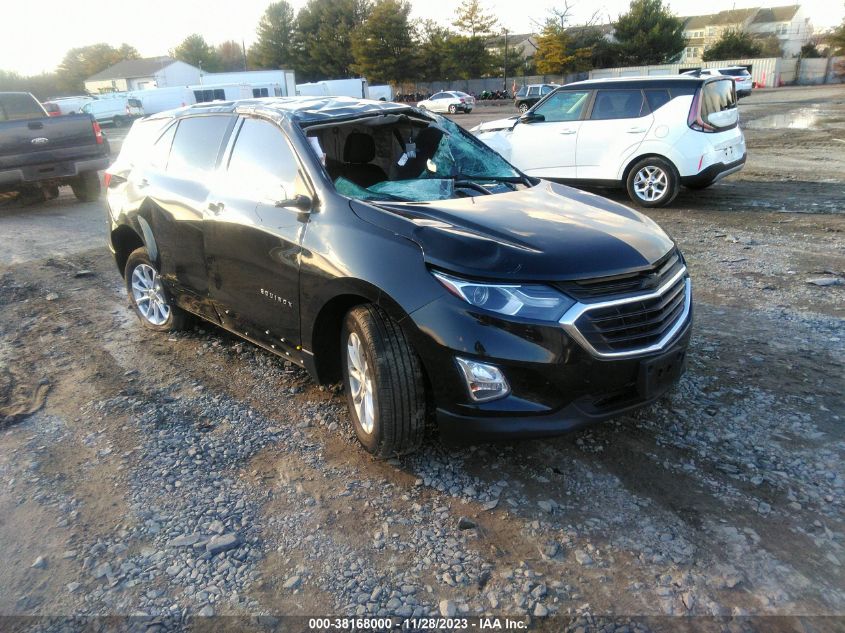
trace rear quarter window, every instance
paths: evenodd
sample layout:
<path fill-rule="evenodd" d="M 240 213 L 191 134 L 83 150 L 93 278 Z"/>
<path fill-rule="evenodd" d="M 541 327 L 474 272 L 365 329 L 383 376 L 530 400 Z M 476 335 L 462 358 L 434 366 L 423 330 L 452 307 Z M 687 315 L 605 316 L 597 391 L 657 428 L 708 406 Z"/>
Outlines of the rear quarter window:
<path fill-rule="evenodd" d="M 45 115 L 44 109 L 32 95 L 28 94 L 21 94 L 11 93 L 9 94 L 0 94 L 0 121 L 21 120 L 37 118 L 43 118 Z"/>
<path fill-rule="evenodd" d="M 736 125 L 738 117 L 736 98 L 733 80 L 727 78 L 705 83 L 702 90 L 701 109 L 701 117 L 704 122 L 717 129 L 727 129 Z"/>

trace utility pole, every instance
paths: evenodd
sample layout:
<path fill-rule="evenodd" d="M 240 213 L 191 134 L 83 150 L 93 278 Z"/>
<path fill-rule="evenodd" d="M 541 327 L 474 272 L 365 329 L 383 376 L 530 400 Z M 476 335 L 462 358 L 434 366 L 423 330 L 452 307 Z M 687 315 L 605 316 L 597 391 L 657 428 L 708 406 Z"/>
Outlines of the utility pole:
<path fill-rule="evenodd" d="M 248 71 L 248 64 L 244 38 L 242 40 L 243 65 L 244 71 Z"/>
<path fill-rule="evenodd" d="M 505 27 L 504 32 L 504 36 L 505 40 L 504 45 L 504 51 L 503 86 L 503 90 L 507 92 L 507 80 L 508 58 L 508 31 Z"/>

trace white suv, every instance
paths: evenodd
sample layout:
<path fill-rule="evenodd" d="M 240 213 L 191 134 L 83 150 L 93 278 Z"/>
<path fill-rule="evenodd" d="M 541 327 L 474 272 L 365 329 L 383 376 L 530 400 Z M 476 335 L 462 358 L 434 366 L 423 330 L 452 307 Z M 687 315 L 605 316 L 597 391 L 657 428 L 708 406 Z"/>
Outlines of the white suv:
<path fill-rule="evenodd" d="M 712 76 L 710 77 L 725 76 L 732 77 L 735 83 L 737 96 L 740 98 L 751 95 L 753 88 L 753 83 L 752 75 L 746 67 L 738 66 L 731 66 L 731 67 L 703 69 L 687 71 L 682 74 L 703 77 Z"/>
<path fill-rule="evenodd" d="M 475 135 L 527 174 L 551 180 L 602 186 L 624 186 L 634 203 L 646 207 L 666 206 L 675 198 L 681 185 L 699 190 L 742 168 L 746 159 L 745 139 L 739 127 L 736 94 L 733 80 L 727 77 L 681 77 L 646 77 L 590 80 L 561 87 L 543 99 L 523 115 L 482 124 L 471 130 Z"/>

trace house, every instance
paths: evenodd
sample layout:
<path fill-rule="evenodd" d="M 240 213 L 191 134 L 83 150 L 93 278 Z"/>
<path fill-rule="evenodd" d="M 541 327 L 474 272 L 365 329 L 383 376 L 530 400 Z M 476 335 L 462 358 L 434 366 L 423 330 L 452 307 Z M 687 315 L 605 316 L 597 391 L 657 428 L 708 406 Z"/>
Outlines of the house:
<path fill-rule="evenodd" d="M 760 36 L 775 34 L 778 39 L 784 58 L 795 57 L 799 55 L 802 47 L 810 41 L 813 34 L 813 28 L 801 5 L 791 5 L 760 9 L 748 28 L 749 33 Z"/>
<path fill-rule="evenodd" d="M 166 56 L 122 61 L 88 78 L 84 82 L 86 91 L 92 94 L 138 90 L 157 88 L 184 86 L 201 83 L 201 70 L 189 64 Z"/>
<path fill-rule="evenodd" d="M 683 63 L 700 62 L 705 49 L 717 42 L 726 31 L 746 31 L 759 10 L 758 8 L 728 10 L 713 14 L 686 17 L 684 25 L 684 35 L 687 40 L 687 44 L 680 60 Z"/>
<path fill-rule="evenodd" d="M 505 47 L 506 40 L 507 44 L 508 55 L 523 60 L 533 57 L 537 49 L 537 35 L 532 33 L 518 34 L 509 34 L 490 38 L 486 43 L 487 50 L 494 54 L 503 54 Z"/>
<path fill-rule="evenodd" d="M 684 63 L 700 63 L 705 50 L 717 42 L 726 31 L 743 31 L 758 37 L 774 35 L 778 38 L 783 57 L 792 57 L 799 54 L 802 46 L 808 42 L 812 35 L 812 27 L 800 4 L 767 8 L 758 7 L 743 9 L 735 9 L 707 15 L 692 16 L 684 18 L 684 35 L 687 39 L 687 44 L 680 61 Z"/>

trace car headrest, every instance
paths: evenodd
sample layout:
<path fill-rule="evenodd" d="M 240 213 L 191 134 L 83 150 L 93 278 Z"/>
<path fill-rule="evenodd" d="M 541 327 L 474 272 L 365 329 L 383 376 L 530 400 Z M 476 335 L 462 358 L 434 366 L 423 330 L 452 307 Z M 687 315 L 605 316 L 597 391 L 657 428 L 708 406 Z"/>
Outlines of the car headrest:
<path fill-rule="evenodd" d="M 354 132 L 349 134 L 345 142 L 344 151 L 344 163 L 362 164 L 371 162 L 375 157 L 375 144 L 372 136 L 364 133 Z"/>

